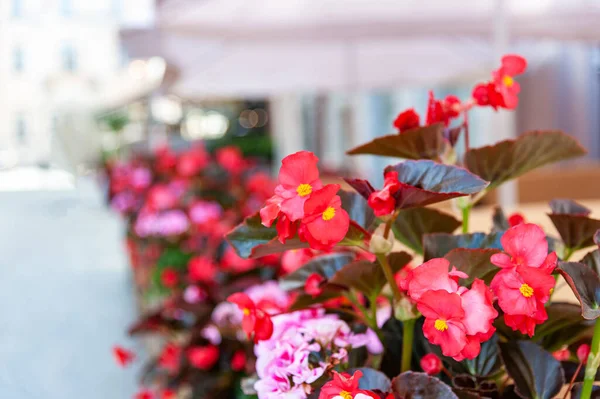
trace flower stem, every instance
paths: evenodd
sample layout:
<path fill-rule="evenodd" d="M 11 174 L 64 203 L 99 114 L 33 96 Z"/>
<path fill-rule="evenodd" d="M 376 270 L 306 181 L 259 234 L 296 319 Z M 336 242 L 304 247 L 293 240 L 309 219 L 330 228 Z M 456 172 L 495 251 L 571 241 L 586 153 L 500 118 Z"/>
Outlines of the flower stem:
<path fill-rule="evenodd" d="M 594 382 L 598 367 L 598 362 L 596 359 L 598 355 L 600 344 L 600 318 L 598 318 L 595 323 L 594 332 L 591 345 L 590 353 L 588 357 L 586 366 L 583 386 L 580 398 L 583 399 L 590 399 Z"/>
<path fill-rule="evenodd" d="M 470 213 L 472 206 L 472 204 L 470 204 L 462 208 L 462 233 L 466 235 L 469 231 L 469 221 Z"/>
<path fill-rule="evenodd" d="M 385 254 L 376 254 L 377 258 L 381 266 L 387 281 L 391 288 L 394 295 L 395 300 L 398 301 L 400 300 L 402 295 L 397 285 L 390 265 L 387 258 Z"/>
<path fill-rule="evenodd" d="M 410 319 L 403 322 L 403 332 L 402 353 L 401 368 L 401 372 L 410 371 L 411 369 L 411 362 L 413 347 L 413 343 L 414 331 L 416 319 Z"/>

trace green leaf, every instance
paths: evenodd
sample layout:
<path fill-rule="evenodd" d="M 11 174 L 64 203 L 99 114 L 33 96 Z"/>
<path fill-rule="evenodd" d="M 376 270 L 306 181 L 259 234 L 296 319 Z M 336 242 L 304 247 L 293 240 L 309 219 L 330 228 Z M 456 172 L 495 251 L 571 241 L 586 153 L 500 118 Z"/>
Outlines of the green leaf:
<path fill-rule="evenodd" d="M 582 315 L 585 319 L 592 320 L 600 317 L 600 278 L 597 273 L 585 264 L 576 262 L 559 262 L 558 270 L 565 280 L 569 285 L 580 302 Z"/>
<path fill-rule="evenodd" d="M 507 181 L 515 178 L 544 165 L 585 155 L 586 151 L 576 140 L 560 131 L 534 131 L 523 134 L 516 139 L 499 142 L 493 145 L 469 150 L 465 155 L 464 161 L 467 169 L 476 174 L 485 180 L 490 182 L 489 190 Z"/>
<path fill-rule="evenodd" d="M 451 215 L 439 211 L 431 208 L 413 208 L 401 211 L 393 226 L 393 230 L 397 239 L 410 248 L 419 254 L 423 254 L 423 247 L 422 242 L 424 234 L 439 233 L 453 233 L 462 223 Z"/>
<path fill-rule="evenodd" d="M 425 399 L 432 398 L 441 399 L 458 399 L 450 387 L 437 378 L 429 376 L 423 373 L 408 371 L 401 374 L 392 380 L 392 390 L 396 399 L 407 399 L 411 398 L 416 399 L 420 398 Z"/>
<path fill-rule="evenodd" d="M 367 154 L 394 157 L 417 160 L 422 159 L 430 159 L 437 160 L 444 151 L 443 128 L 443 124 L 435 124 L 428 126 L 415 128 L 400 134 L 395 134 L 379 137 L 369 142 L 349 150 L 347 154 L 351 155 L 362 154 Z"/>
<path fill-rule="evenodd" d="M 243 258 L 250 258 L 256 247 L 269 243 L 278 235 L 274 225 L 270 227 L 266 227 L 262 225 L 260 215 L 257 213 L 246 218 L 243 223 L 237 226 L 230 232 L 226 236 L 226 238 L 239 255 Z"/>
<path fill-rule="evenodd" d="M 353 253 L 334 253 L 315 257 L 295 271 L 281 278 L 279 281 L 281 288 L 287 291 L 305 287 L 306 280 L 311 274 L 316 273 L 327 279 L 331 278 L 340 270 L 345 266 L 354 260 L 355 256 Z"/>
<path fill-rule="evenodd" d="M 499 271 L 498 267 L 491 263 L 491 256 L 500 252 L 498 249 L 479 249 L 457 248 L 447 253 L 444 257 L 454 266 L 459 270 L 464 272 L 470 277 L 464 280 L 464 284 L 468 286 L 477 278 L 485 280 L 487 282 L 491 281 L 492 273 Z"/>
<path fill-rule="evenodd" d="M 386 278 L 381 267 L 378 263 L 371 262 L 364 260 L 349 263 L 343 267 L 330 278 L 329 282 L 336 285 L 353 288 L 363 293 L 369 298 L 378 294 L 387 282 Z M 410 262 L 412 258 L 408 253 L 404 252 L 395 253 L 396 259 L 392 266 L 392 272 L 396 272 L 404 265 Z"/>
<path fill-rule="evenodd" d="M 504 232 L 500 233 L 490 233 L 492 234 L 478 233 L 456 235 L 441 233 L 428 234 L 424 236 L 424 257 L 425 261 L 435 258 L 442 258 L 452 250 L 457 248 L 478 249 L 495 249 L 502 250 L 502 245 L 500 240 Z"/>
<path fill-rule="evenodd" d="M 566 247 L 571 249 L 576 250 L 594 245 L 594 236 L 597 230 L 600 229 L 600 220 L 593 219 L 583 215 L 567 214 L 553 214 L 548 215 L 556 228 Z"/>
<path fill-rule="evenodd" d="M 551 354 L 532 342 L 524 341 L 499 343 L 501 357 L 509 376 L 514 380 L 517 392 L 521 397 L 526 398 L 552 399 L 558 394 L 565 382 L 562 368 L 560 362 L 555 359 Z"/>

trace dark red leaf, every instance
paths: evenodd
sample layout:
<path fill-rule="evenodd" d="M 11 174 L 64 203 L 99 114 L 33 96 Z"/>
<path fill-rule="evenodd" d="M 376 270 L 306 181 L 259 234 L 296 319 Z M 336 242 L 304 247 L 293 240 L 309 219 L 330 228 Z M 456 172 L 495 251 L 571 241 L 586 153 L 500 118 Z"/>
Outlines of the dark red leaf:
<path fill-rule="evenodd" d="M 592 320 L 600 317 L 600 278 L 597 273 L 585 264 L 576 262 L 559 262 L 558 270 L 569 285 L 580 302 L 582 311 L 582 315 L 585 319 Z"/>
<path fill-rule="evenodd" d="M 572 200 L 568 199 L 552 199 L 549 204 L 553 214 L 569 214 L 574 215 L 589 216 L 591 210 L 580 204 Z"/>
<path fill-rule="evenodd" d="M 515 178 L 544 165 L 584 155 L 586 151 L 575 139 L 560 131 L 534 131 L 523 134 L 516 139 L 499 142 L 493 145 L 469 150 L 465 156 L 465 164 L 468 169 L 490 183 L 490 190 L 504 182 Z"/>
<path fill-rule="evenodd" d="M 562 214 L 548 214 L 562 239 L 566 247 L 575 250 L 587 247 L 594 245 L 594 236 L 598 229 L 600 229 L 600 220 L 590 218 L 584 215 Z"/>
<path fill-rule="evenodd" d="M 425 234 L 438 233 L 451 233 L 457 229 L 462 223 L 451 215 L 431 208 L 413 208 L 401 211 L 394 223 L 393 230 L 397 239 L 418 253 L 423 254 L 423 237 Z"/>
<path fill-rule="evenodd" d="M 401 134 L 394 134 L 376 138 L 372 141 L 349 150 L 347 153 L 351 155 L 362 154 L 368 154 L 418 160 L 419 159 L 438 159 L 444 151 L 443 124 L 435 124 L 430 126 L 420 127 L 406 131 Z"/>
<path fill-rule="evenodd" d="M 386 168 L 384 172 L 394 171 L 398 172 L 398 181 L 405 184 L 394 194 L 396 201 L 396 208 L 404 209 L 423 206 L 447 200 L 453 198 L 474 194 L 484 189 L 489 184 L 467 170 L 455 166 L 439 164 L 432 161 L 425 161 L 406 161 Z"/>
<path fill-rule="evenodd" d="M 452 250 L 444 256 L 449 261 L 451 266 L 455 266 L 458 270 L 465 272 L 470 278 L 464 280 L 464 284 L 468 286 L 472 283 L 475 278 L 486 280 L 486 281 L 491 280 L 491 275 L 499 270 L 499 268 L 490 262 L 491 255 L 501 252 L 497 249 L 476 249 L 458 248 Z"/>

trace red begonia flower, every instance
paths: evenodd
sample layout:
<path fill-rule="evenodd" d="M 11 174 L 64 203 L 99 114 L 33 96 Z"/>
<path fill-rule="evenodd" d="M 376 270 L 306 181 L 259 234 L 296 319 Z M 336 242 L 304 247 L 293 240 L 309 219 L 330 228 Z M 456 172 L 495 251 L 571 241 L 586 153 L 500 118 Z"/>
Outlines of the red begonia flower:
<path fill-rule="evenodd" d="M 246 166 L 246 162 L 244 158 L 240 149 L 234 146 L 228 146 L 217 150 L 216 154 L 216 158 L 219 165 L 232 174 L 238 174 L 243 171 Z"/>
<path fill-rule="evenodd" d="M 332 247 L 343 239 L 348 231 L 350 220 L 348 213 L 341 206 L 341 199 L 337 194 L 340 188 L 339 184 L 330 184 L 312 193 L 311 197 L 306 201 L 304 210 L 305 214 L 302 220 L 302 236 L 309 244 L 311 248 L 327 250 Z"/>
<path fill-rule="evenodd" d="M 472 96 L 477 104 L 483 106 L 491 106 L 495 109 L 500 108 L 513 109 L 517 107 L 518 103 L 518 95 L 520 91 L 520 86 L 513 78 L 525 72 L 527 66 L 527 62 L 523 57 L 516 55 L 505 55 L 501 61 L 502 63 L 500 68 L 493 72 L 493 81 L 477 85 L 473 91 Z"/>
<path fill-rule="evenodd" d="M 323 281 L 325 281 L 324 277 L 317 273 L 311 273 L 306 280 L 304 289 L 306 293 L 312 296 L 312 297 L 316 297 L 321 294 L 323 290 L 320 286 Z"/>
<path fill-rule="evenodd" d="M 577 348 L 576 353 L 578 359 L 580 363 L 587 364 L 588 359 L 590 352 L 590 345 L 586 344 L 582 344 Z"/>
<path fill-rule="evenodd" d="M 503 268 L 513 268 L 518 266 L 541 267 L 549 256 L 551 261 L 553 255 L 548 255 L 548 245 L 544 231 L 538 226 L 534 224 L 521 224 L 507 230 L 501 238 L 501 242 L 504 250 L 507 254 L 494 254 L 491 258 L 491 262 L 497 266 Z"/>
<path fill-rule="evenodd" d="M 246 187 L 251 193 L 255 194 L 264 201 L 271 197 L 275 189 L 276 185 L 272 178 L 266 173 L 262 172 L 258 172 L 252 174 L 248 179 L 246 183 Z"/>
<path fill-rule="evenodd" d="M 510 227 L 514 227 L 518 225 L 523 224 L 525 223 L 525 219 L 523 215 L 521 213 L 515 212 L 509 216 L 507 220 L 508 222 Z"/>
<path fill-rule="evenodd" d="M 281 198 L 281 211 L 293 222 L 304 217 L 304 208 L 305 203 L 315 191 L 321 189 L 322 184 L 319 178 L 319 172 L 317 167 L 318 159 L 312 152 L 305 151 L 302 151 L 289 155 L 283 159 L 278 179 L 279 183 L 275 190 L 275 195 Z"/>
<path fill-rule="evenodd" d="M 358 370 L 351 376 L 346 373 L 339 373 L 335 371 L 332 371 L 333 375 L 333 379 L 324 384 L 320 392 L 319 399 L 332 399 L 340 396 L 344 398 L 349 397 L 347 396 L 353 397 L 358 390 L 359 382 L 360 379 L 363 375 L 362 371 Z"/>
<path fill-rule="evenodd" d="M 172 390 L 167 389 L 161 392 L 161 399 L 176 399 L 176 392 Z"/>
<path fill-rule="evenodd" d="M 415 112 L 416 111 L 412 108 L 404 111 L 399 114 L 393 122 L 393 126 L 401 133 L 407 130 L 409 130 L 420 126 L 420 118 L 419 114 Z"/>
<path fill-rule="evenodd" d="M 439 100 L 435 99 L 433 91 L 429 91 L 429 98 L 426 121 L 427 125 L 429 125 L 440 122 L 447 126 L 449 125 L 452 119 L 457 117 L 460 115 L 462 106 L 460 100 L 455 96 L 448 96 L 443 100 Z"/>
<path fill-rule="evenodd" d="M 256 306 L 249 296 L 243 293 L 235 293 L 227 298 L 227 301 L 236 304 L 243 313 L 242 324 L 242 328 L 249 337 L 254 336 L 254 341 L 265 340 L 269 339 L 273 332 L 273 323 L 268 313 Z"/>
<path fill-rule="evenodd" d="M 135 394 L 134 399 L 153 399 L 154 395 L 151 390 L 143 389 L 141 390 Z"/>
<path fill-rule="evenodd" d="M 423 329 L 424 336 L 432 343 L 440 346 L 443 354 L 450 357 L 459 356 L 467 343 L 467 336 L 465 328 L 462 322 L 465 316 L 461 301 L 461 297 L 456 293 L 451 293 L 441 290 L 428 291 L 423 294 L 417 303 L 418 310 L 422 313 L 425 318 Z"/>
<path fill-rule="evenodd" d="M 257 266 L 256 260 L 252 259 L 245 259 L 240 257 L 232 247 L 228 247 L 225 251 L 221 260 L 221 265 L 223 269 L 239 273 L 245 272 L 252 269 Z"/>
<path fill-rule="evenodd" d="M 567 361 L 570 357 L 570 352 L 567 346 L 564 347 L 552 353 L 553 356 L 556 360 L 561 361 Z"/>
<path fill-rule="evenodd" d="M 274 220 L 280 215 L 281 204 L 284 199 L 276 195 L 274 195 L 266 201 L 266 205 L 262 208 L 261 208 L 259 213 L 261 218 L 261 222 L 264 226 L 269 227 L 271 226 Z"/>
<path fill-rule="evenodd" d="M 188 359 L 191 365 L 196 368 L 202 370 L 208 370 L 212 368 L 217 362 L 219 358 L 219 349 L 213 345 L 208 345 L 210 346 L 193 347 L 188 350 Z"/>
<path fill-rule="evenodd" d="M 189 260 L 188 265 L 188 276 L 189 280 L 193 282 L 197 282 L 212 283 L 218 271 L 218 268 L 210 258 L 203 256 L 195 256 Z"/>
<path fill-rule="evenodd" d="M 165 345 L 159 357 L 158 362 L 159 366 L 173 373 L 179 369 L 180 364 L 181 348 L 174 344 L 170 343 Z"/>
<path fill-rule="evenodd" d="M 180 176 L 185 177 L 191 177 L 198 174 L 201 170 L 207 166 L 210 160 L 209 155 L 202 146 L 198 146 L 193 148 L 186 152 L 180 155 L 177 164 L 177 172 Z"/>
<path fill-rule="evenodd" d="M 167 268 L 162 271 L 160 276 L 161 282 L 165 287 L 169 288 L 173 288 L 177 286 L 179 279 L 178 273 L 173 269 L 171 268 Z"/>
<path fill-rule="evenodd" d="M 407 287 L 408 294 L 413 300 L 418 301 L 424 293 L 429 291 L 442 290 L 450 293 L 454 293 L 458 291 L 459 285 L 454 277 L 457 277 L 456 273 L 461 273 L 457 276 L 464 278 L 469 276 L 461 272 L 457 272 L 453 268 L 454 276 L 451 276 L 449 270 L 450 265 L 449 261 L 443 258 L 434 258 L 409 271 L 406 279 L 403 285 Z"/>
<path fill-rule="evenodd" d="M 548 299 L 555 282 L 554 277 L 534 268 L 523 266 L 515 270 L 503 270 L 497 273 L 491 283 L 491 287 L 497 296 L 500 308 L 507 314 L 532 316 L 537 311 L 540 301 L 543 305 Z"/>
<path fill-rule="evenodd" d="M 462 306 L 466 315 L 463 320 L 467 335 L 479 337 L 483 341 L 489 339 L 495 330 L 493 323 L 494 319 L 498 316 L 498 312 L 493 308 L 493 295 L 489 287 L 486 286 L 483 280 L 475 279 L 470 289 L 461 295 Z"/>
<path fill-rule="evenodd" d="M 231 361 L 231 369 L 234 371 L 240 371 L 244 370 L 246 366 L 247 358 L 245 351 L 241 350 L 237 350 L 233 355 Z"/>
<path fill-rule="evenodd" d="M 422 357 L 420 361 L 420 365 L 424 372 L 430 375 L 435 375 L 440 373 L 443 369 L 443 365 L 441 360 L 436 354 L 430 353 Z"/>
<path fill-rule="evenodd" d="M 283 244 L 285 244 L 286 240 L 293 237 L 296 234 L 297 228 L 296 224 L 289 219 L 285 214 L 281 213 L 278 219 L 276 226 L 276 230 L 278 234 L 278 240 Z"/>
<path fill-rule="evenodd" d="M 383 190 L 375 191 L 369 195 L 368 204 L 373 210 L 375 215 L 378 216 L 388 215 L 394 212 L 396 205 L 396 201 L 393 195 L 402 185 L 398 180 L 398 172 L 394 171 L 391 171 L 384 174 L 384 185 Z"/>
<path fill-rule="evenodd" d="M 115 360 L 119 366 L 124 367 L 128 366 L 135 358 L 135 354 L 133 352 L 126 349 L 120 346 L 114 346 L 112 350 Z"/>

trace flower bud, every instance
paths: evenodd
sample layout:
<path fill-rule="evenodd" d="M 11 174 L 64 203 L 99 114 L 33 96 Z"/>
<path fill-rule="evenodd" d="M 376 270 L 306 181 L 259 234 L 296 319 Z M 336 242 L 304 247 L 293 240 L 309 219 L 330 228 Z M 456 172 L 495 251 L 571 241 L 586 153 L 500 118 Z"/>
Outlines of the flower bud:
<path fill-rule="evenodd" d="M 382 254 L 386 255 L 391 252 L 394 244 L 394 238 L 392 233 L 390 232 L 387 238 L 384 237 L 385 229 L 385 224 L 381 224 L 375 231 L 372 236 L 369 244 L 369 248 L 370 252 L 377 254 Z"/>
<path fill-rule="evenodd" d="M 420 365 L 424 372 L 430 375 L 435 375 L 441 372 L 443 367 L 441 359 L 433 353 L 429 353 L 421 358 Z"/>
<path fill-rule="evenodd" d="M 577 357 L 581 363 L 586 364 L 590 353 L 590 346 L 587 344 L 581 344 L 577 349 L 576 353 Z"/>
<path fill-rule="evenodd" d="M 564 347 L 560 349 L 552 353 L 552 354 L 556 360 L 561 361 L 566 361 L 568 360 L 570 356 L 570 352 L 568 348 L 569 347 Z"/>
<path fill-rule="evenodd" d="M 395 302 L 394 307 L 394 317 L 398 320 L 403 321 L 415 319 L 417 318 L 419 314 L 414 303 L 406 296 L 403 296 L 399 301 Z"/>

